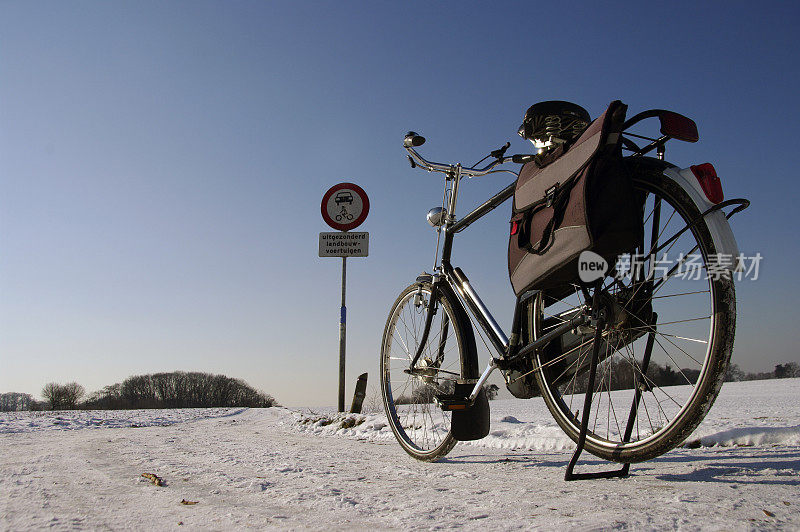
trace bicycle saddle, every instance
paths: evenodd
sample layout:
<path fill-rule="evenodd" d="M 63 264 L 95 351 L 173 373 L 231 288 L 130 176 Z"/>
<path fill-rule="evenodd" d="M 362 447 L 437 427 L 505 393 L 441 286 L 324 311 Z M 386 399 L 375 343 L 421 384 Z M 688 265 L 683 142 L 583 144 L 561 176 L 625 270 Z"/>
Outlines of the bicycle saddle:
<path fill-rule="evenodd" d="M 572 142 L 577 139 L 588 126 L 591 121 L 589 113 L 579 105 L 564 101 L 545 101 L 534 104 L 526 111 L 522 124 L 519 128 L 518 133 L 522 138 L 532 141 L 537 148 L 545 148 L 560 144 Z"/>

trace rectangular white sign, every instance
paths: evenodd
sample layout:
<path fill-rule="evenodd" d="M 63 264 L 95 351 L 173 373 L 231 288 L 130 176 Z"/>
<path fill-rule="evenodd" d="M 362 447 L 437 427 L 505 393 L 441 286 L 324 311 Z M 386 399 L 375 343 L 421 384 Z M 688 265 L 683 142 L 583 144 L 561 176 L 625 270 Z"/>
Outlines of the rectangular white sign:
<path fill-rule="evenodd" d="M 321 232 L 319 235 L 319 257 L 367 257 L 369 245 L 369 232 Z"/>

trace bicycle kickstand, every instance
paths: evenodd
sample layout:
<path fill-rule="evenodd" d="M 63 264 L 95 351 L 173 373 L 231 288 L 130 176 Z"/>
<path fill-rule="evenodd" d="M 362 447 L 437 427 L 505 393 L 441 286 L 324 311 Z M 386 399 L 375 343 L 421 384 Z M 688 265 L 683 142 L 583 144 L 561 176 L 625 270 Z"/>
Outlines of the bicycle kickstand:
<path fill-rule="evenodd" d="M 593 298 L 593 317 L 596 323 L 596 327 L 587 391 L 585 397 L 580 431 L 577 446 L 565 472 L 565 481 L 611 478 L 623 478 L 628 476 L 630 464 L 626 462 L 621 469 L 607 471 L 583 473 L 575 473 L 574 468 L 584 448 L 590 419 L 590 413 L 597 367 L 598 366 L 600 346 L 602 338 L 602 333 L 605 323 L 604 313 L 600 311 L 599 304 L 600 286 L 595 286 Z"/>

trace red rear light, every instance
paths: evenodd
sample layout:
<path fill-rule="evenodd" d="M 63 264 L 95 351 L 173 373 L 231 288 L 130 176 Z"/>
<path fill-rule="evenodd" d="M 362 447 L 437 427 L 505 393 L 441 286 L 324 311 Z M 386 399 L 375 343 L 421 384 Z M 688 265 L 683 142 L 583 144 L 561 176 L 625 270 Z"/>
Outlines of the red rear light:
<path fill-rule="evenodd" d="M 697 179 L 703 191 L 710 202 L 717 204 L 723 201 L 724 197 L 720 180 L 716 173 L 715 169 L 711 163 L 705 163 L 700 165 L 690 166 L 691 170 Z"/>
<path fill-rule="evenodd" d="M 519 225 L 518 221 L 515 220 L 511 222 L 511 229 L 510 233 L 512 236 L 517 234 L 519 230 Z"/>
<path fill-rule="evenodd" d="M 661 133 L 677 139 L 688 142 L 697 142 L 699 138 L 697 127 L 695 122 L 687 117 L 671 111 L 660 111 L 659 117 L 661 125 Z"/>

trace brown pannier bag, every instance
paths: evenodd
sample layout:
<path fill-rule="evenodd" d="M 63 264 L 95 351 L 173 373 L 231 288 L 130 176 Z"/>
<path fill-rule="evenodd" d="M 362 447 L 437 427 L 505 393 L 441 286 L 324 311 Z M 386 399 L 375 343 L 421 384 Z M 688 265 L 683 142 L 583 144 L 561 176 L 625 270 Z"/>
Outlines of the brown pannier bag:
<path fill-rule="evenodd" d="M 508 258 L 510 279 L 516 296 L 530 289 L 546 290 L 556 297 L 564 297 L 570 289 L 570 283 L 578 283 L 578 258 L 581 252 L 590 250 L 600 255 L 613 267 L 619 254 L 633 251 L 642 238 L 641 206 L 633 189 L 631 179 L 624 171 L 621 161 L 620 135 L 627 107 L 619 101 L 613 101 L 603 115 L 594 120 L 577 140 L 564 151 L 563 146 L 524 165 L 517 180 L 513 203 Z"/>

